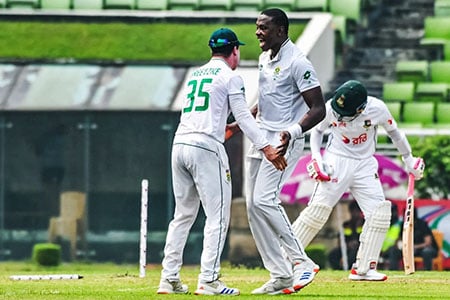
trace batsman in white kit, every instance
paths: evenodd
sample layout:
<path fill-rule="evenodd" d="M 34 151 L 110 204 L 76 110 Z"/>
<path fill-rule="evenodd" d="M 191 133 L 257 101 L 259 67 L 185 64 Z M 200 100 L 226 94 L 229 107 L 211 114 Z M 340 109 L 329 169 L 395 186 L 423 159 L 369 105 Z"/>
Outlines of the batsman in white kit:
<path fill-rule="evenodd" d="M 174 138 L 172 152 L 172 173 L 175 202 L 174 218 L 169 224 L 164 251 L 160 284 L 157 293 L 162 294 L 187 293 L 189 288 L 181 282 L 180 275 L 184 248 L 191 228 L 196 219 L 201 204 L 205 213 L 204 237 L 196 295 L 240 295 L 239 289 L 227 287 L 219 278 L 220 272 L 220 259 L 229 227 L 232 189 L 229 161 L 223 144 L 227 119 L 231 112 L 244 133 L 254 144 L 274 170 L 285 170 L 286 161 L 278 149 L 271 146 L 268 140 L 259 129 L 247 105 L 243 80 L 235 71 L 240 60 L 240 46 L 244 45 L 230 29 L 222 28 L 212 33 L 209 41 L 212 57 L 208 63 L 196 69 L 190 74 L 184 89 L 186 95 L 179 124 Z"/>
<path fill-rule="evenodd" d="M 354 80 L 350 80 L 338 87 L 332 99 L 326 103 L 326 118 L 312 130 L 310 138 L 312 160 L 307 167 L 310 176 L 317 180 L 313 194 L 307 206 L 300 214 L 293 224 L 293 228 L 298 238 L 305 246 L 309 244 L 327 221 L 333 208 L 345 192 L 349 191 L 357 202 L 365 218 L 356 259 L 351 269 L 349 276 L 349 280 L 385 281 L 387 276 L 377 271 L 377 264 L 384 239 L 390 225 L 391 211 L 391 202 L 386 200 L 378 174 L 378 163 L 374 155 L 376 148 L 378 126 L 382 126 L 400 153 L 405 164 L 407 172 L 414 175 L 417 181 L 423 177 L 424 164 L 423 160 L 412 156 L 410 145 L 404 133 L 399 130 L 396 122 L 382 100 L 367 95 L 367 90 L 361 82 Z M 322 158 L 321 151 L 321 146 L 324 134 L 329 129 L 328 141 Z"/>

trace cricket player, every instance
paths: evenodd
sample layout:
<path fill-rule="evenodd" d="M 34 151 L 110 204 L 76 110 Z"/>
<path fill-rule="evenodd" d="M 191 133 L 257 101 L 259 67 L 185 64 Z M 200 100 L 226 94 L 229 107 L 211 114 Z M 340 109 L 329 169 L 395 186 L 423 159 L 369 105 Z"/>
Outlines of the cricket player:
<path fill-rule="evenodd" d="M 189 232 L 196 218 L 201 204 L 205 213 L 204 237 L 196 295 L 240 295 L 239 289 L 227 287 L 219 278 L 220 270 L 220 259 L 229 227 L 231 200 L 231 179 L 228 156 L 223 145 L 227 118 L 232 112 L 240 127 L 273 169 L 282 171 L 286 166 L 286 161 L 276 148 L 272 147 L 262 131 L 260 131 L 247 105 L 243 80 L 235 71 L 240 59 L 240 46 L 244 45 L 230 29 L 222 28 L 213 32 L 209 40 L 212 56 L 209 62 L 192 72 L 185 87 L 185 100 L 182 110 L 180 122 L 173 141 L 172 160 L 173 189 L 175 198 L 175 208 L 174 217 L 169 225 L 164 252 L 160 284 L 157 294 L 187 293 L 189 288 L 180 281 L 180 271 L 182 264 L 183 252 Z"/>
<path fill-rule="evenodd" d="M 401 155 L 408 172 L 414 174 L 416 181 L 423 177 L 424 164 L 423 160 L 412 156 L 410 144 L 404 134 L 397 128 L 397 124 L 382 100 L 367 95 L 367 90 L 360 81 L 352 80 L 346 82 L 337 89 L 331 100 L 326 103 L 326 118 L 312 130 L 310 139 L 312 159 L 307 168 L 311 177 L 317 180 L 316 187 L 308 205 L 300 214 L 293 224 L 293 228 L 298 238 L 304 246 L 308 245 L 327 221 L 332 210 L 344 193 L 349 190 L 357 202 L 365 217 L 356 259 L 348 279 L 357 280 L 382 281 L 388 279 L 385 274 L 379 273 L 376 269 L 382 245 L 387 231 L 390 225 L 391 211 L 391 203 L 385 200 L 382 186 L 378 174 L 378 163 L 374 155 L 376 149 L 377 133 L 379 125 L 384 128 Z M 320 151 L 323 137 L 326 130 L 330 131 L 323 159 Z"/>
<path fill-rule="evenodd" d="M 275 170 L 261 155 L 256 144 L 251 145 L 246 158 L 246 201 L 249 225 L 265 268 L 270 272 L 270 280 L 252 292 L 254 294 L 288 294 L 299 290 L 310 283 L 318 270 L 318 266 L 310 260 L 292 230 L 291 224 L 279 199 L 281 188 L 293 171 L 304 149 L 304 133 L 321 121 L 325 114 L 325 106 L 320 85 L 313 67 L 308 59 L 288 37 L 289 22 L 287 16 L 282 10 L 274 8 L 262 11 L 256 22 L 256 35 L 262 52 L 259 59 L 259 84 L 258 103 L 253 109 L 260 127 L 271 144 L 276 145 L 281 139 L 283 152 L 287 161 L 287 168 L 283 171 Z"/>

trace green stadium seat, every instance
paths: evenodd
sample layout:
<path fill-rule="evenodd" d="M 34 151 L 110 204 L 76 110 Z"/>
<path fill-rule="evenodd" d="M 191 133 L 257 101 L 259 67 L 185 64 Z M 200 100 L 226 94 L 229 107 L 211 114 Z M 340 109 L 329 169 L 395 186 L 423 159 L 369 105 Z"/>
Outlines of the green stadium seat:
<path fill-rule="evenodd" d="M 383 100 L 386 102 L 394 102 L 398 101 L 407 102 L 411 102 L 414 100 L 415 92 L 415 84 L 412 82 L 390 82 L 383 84 Z"/>
<path fill-rule="evenodd" d="M 168 7 L 168 0 L 136 0 L 136 8 L 140 10 L 166 10 Z"/>
<path fill-rule="evenodd" d="M 434 118 L 435 104 L 432 102 L 420 102 L 422 103 L 414 102 L 407 102 L 409 103 L 404 103 L 403 108 L 403 118 L 402 123 L 420 123 L 424 125 L 432 124 L 434 122 Z"/>
<path fill-rule="evenodd" d="M 436 106 L 436 120 L 438 124 L 448 124 L 450 129 L 450 103 L 446 102 L 447 103 L 437 103 Z"/>
<path fill-rule="evenodd" d="M 448 61 L 450 61 L 450 40 L 448 40 L 444 43 L 443 56 L 443 60 Z"/>
<path fill-rule="evenodd" d="M 402 103 L 400 102 L 388 102 L 386 103 L 385 103 L 394 119 L 398 122 L 400 122 L 401 118 L 401 107 Z"/>
<path fill-rule="evenodd" d="M 422 82 L 417 84 L 415 96 L 415 101 L 426 102 L 444 102 L 447 100 L 448 88 L 448 84 L 444 83 Z"/>
<path fill-rule="evenodd" d="M 41 9 L 70 9 L 71 7 L 71 0 L 41 0 Z"/>
<path fill-rule="evenodd" d="M 447 41 L 450 40 L 450 17 L 426 17 L 424 21 L 424 35 L 420 42 L 421 45 L 430 48 L 436 52 L 435 59 L 440 60 L 443 58 L 443 48 Z"/>
<path fill-rule="evenodd" d="M 329 0 L 329 10 L 333 15 L 338 16 L 344 16 L 349 20 L 350 20 L 356 23 L 360 23 L 361 21 L 361 14 L 362 16 L 361 9 L 361 1 L 363 0 Z"/>
<path fill-rule="evenodd" d="M 135 1 L 133 0 L 104 0 L 104 9 L 134 9 L 135 3 Z"/>
<path fill-rule="evenodd" d="M 39 8 L 40 5 L 39 0 L 7 0 L 6 3 L 6 7 L 9 8 L 20 8 L 18 9 L 27 8 L 32 9 Z"/>
<path fill-rule="evenodd" d="M 231 9 L 232 1 L 233 0 L 199 0 L 199 9 L 202 10 L 219 10 L 226 11 Z"/>
<path fill-rule="evenodd" d="M 272 8 L 276 7 L 281 9 L 285 11 L 292 11 L 293 9 L 294 4 L 295 0 L 265 0 L 263 6 L 263 8 Z"/>
<path fill-rule="evenodd" d="M 244 10 L 249 11 L 247 10 L 254 11 L 259 11 L 263 9 L 264 4 L 264 0 L 233 0 L 232 6 L 232 10 L 238 10 L 236 11 Z"/>
<path fill-rule="evenodd" d="M 98 10 L 102 10 L 103 8 L 103 0 L 72 0 L 73 2 L 73 9 L 79 9 Z"/>
<path fill-rule="evenodd" d="M 169 0 L 168 7 L 171 10 L 196 10 L 198 9 L 199 1 L 200 0 Z"/>
<path fill-rule="evenodd" d="M 434 5 L 434 15 L 439 17 L 444 16 L 450 16 L 450 1 L 448 0 L 435 0 Z"/>
<path fill-rule="evenodd" d="M 395 67 L 395 71 L 398 82 L 413 82 L 417 84 L 418 82 L 427 81 L 429 78 L 429 65 L 428 61 L 424 60 L 406 60 L 404 61 L 398 61 Z"/>
<path fill-rule="evenodd" d="M 430 64 L 430 75 L 431 82 L 442 83 L 450 83 L 450 61 L 432 61 Z"/>
<path fill-rule="evenodd" d="M 328 0 L 307 0 L 309 1 L 303 0 L 295 0 L 293 8 L 294 11 L 316 11 L 320 12 L 321 11 L 323 12 L 328 10 Z"/>

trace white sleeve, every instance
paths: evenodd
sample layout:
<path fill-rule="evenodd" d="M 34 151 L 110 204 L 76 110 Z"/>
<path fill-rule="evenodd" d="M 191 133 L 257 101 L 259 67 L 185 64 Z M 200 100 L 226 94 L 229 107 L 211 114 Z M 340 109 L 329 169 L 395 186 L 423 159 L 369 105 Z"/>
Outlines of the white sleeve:
<path fill-rule="evenodd" d="M 390 137 L 394 145 L 395 145 L 399 152 L 403 157 L 407 157 L 411 155 L 411 147 L 404 133 L 402 132 L 397 128 L 394 129 L 390 131 L 387 131 L 388 136 Z"/>
<path fill-rule="evenodd" d="M 232 112 L 240 128 L 243 132 L 250 140 L 254 144 L 257 149 L 261 149 L 270 144 L 259 128 L 255 120 L 251 114 L 244 96 L 241 94 L 234 94 L 229 96 L 229 101 Z"/>
<path fill-rule="evenodd" d="M 316 126 L 311 130 L 310 139 L 310 145 L 312 157 L 313 159 L 315 158 L 317 159 L 320 155 L 320 151 L 324 132 L 322 131 Z"/>

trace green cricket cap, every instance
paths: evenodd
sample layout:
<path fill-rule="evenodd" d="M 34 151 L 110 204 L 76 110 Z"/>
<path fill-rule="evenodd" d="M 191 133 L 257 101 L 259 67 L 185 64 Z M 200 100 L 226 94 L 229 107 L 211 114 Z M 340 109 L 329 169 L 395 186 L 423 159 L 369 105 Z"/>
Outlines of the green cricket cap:
<path fill-rule="evenodd" d="M 217 48 L 229 45 L 234 45 L 232 46 L 240 45 L 244 45 L 246 44 L 240 41 L 239 41 L 236 35 L 231 29 L 227 28 L 221 28 L 213 32 L 209 40 L 209 46 L 212 48 Z"/>

